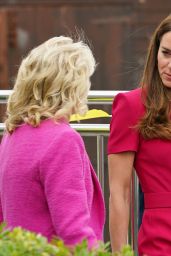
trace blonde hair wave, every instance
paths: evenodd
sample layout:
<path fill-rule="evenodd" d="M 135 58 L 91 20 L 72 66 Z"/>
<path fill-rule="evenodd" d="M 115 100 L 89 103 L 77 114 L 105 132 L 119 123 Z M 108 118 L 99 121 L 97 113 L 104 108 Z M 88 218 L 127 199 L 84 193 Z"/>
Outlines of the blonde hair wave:
<path fill-rule="evenodd" d="M 95 61 L 92 53 L 89 47 L 81 41 L 74 42 L 70 37 L 61 36 L 52 38 L 32 50 L 22 62 L 19 68 L 13 92 L 8 100 L 7 107 L 7 118 L 5 122 L 6 129 L 10 134 L 19 126 L 24 123 L 27 123 L 33 126 L 38 126 L 43 119 L 52 118 L 56 120 L 63 118 L 69 120 L 71 114 L 78 114 L 82 115 L 86 113 L 87 109 L 87 97 L 90 86 L 90 77 L 93 73 L 95 69 Z"/>

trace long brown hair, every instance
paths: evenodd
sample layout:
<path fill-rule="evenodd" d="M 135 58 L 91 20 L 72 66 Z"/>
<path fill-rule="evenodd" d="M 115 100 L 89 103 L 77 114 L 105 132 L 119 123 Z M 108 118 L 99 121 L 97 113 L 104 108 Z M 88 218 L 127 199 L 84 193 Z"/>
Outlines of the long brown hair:
<path fill-rule="evenodd" d="M 141 80 L 142 90 L 142 96 L 143 100 L 146 110 L 145 114 L 142 118 L 138 124 L 138 128 L 143 137 L 147 139 L 156 138 L 167 139 L 171 140 L 171 123 L 169 113 L 170 115 L 170 103 L 168 95 L 168 88 L 165 86 L 163 84 L 159 74 L 157 60 L 157 56 L 160 44 L 161 39 L 164 34 L 171 31 L 171 15 L 169 15 L 161 22 L 154 32 L 151 39 L 149 46 L 145 65 L 143 75 Z"/>

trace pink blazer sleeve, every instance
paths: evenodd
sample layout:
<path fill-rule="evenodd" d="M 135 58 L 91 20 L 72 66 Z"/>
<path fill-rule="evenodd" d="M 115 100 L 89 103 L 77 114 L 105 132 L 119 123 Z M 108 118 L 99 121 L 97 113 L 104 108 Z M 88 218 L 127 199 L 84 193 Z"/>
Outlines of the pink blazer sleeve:
<path fill-rule="evenodd" d="M 3 216 L 2 209 L 1 196 L 0 199 L 0 223 L 4 222 L 3 221 Z M 1 144 L 0 146 L 0 154 L 1 152 Z"/>
<path fill-rule="evenodd" d="M 110 154 L 122 152 L 127 151 L 135 151 L 135 153 L 138 149 L 139 139 L 139 134 L 135 127 L 138 121 L 137 114 L 139 111 L 139 104 L 136 104 L 136 99 L 135 99 L 127 93 L 120 93 L 115 97 L 112 108 L 112 117 L 110 125 L 110 135 L 108 141 L 108 154 Z"/>
<path fill-rule="evenodd" d="M 93 229 L 89 226 L 90 214 L 87 202 L 87 195 L 85 187 L 83 159 L 84 149 L 81 139 L 78 134 L 72 133 L 74 134 L 67 134 L 56 141 L 54 140 L 53 144 L 49 146 L 49 148 L 41 164 L 41 176 L 53 224 L 57 234 L 66 244 L 71 245 L 75 244 L 87 238 L 90 247 L 96 243 L 96 237 Z"/>
<path fill-rule="evenodd" d="M 0 223 L 4 222 L 3 221 L 3 215 L 2 210 L 1 199 L 0 202 Z"/>

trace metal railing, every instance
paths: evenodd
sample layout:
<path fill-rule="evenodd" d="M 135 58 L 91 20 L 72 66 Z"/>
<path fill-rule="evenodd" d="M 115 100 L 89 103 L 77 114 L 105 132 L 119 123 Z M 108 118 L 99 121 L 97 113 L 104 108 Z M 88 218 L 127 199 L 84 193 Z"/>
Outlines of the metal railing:
<path fill-rule="evenodd" d="M 104 149 L 104 137 L 109 135 L 109 124 L 84 124 L 78 123 L 80 124 L 71 123 L 71 126 L 75 129 L 83 136 L 95 136 L 97 139 L 97 175 L 101 185 L 103 191 L 104 193 L 104 158 L 105 154 Z M 138 256 L 137 250 L 137 246 L 138 224 L 138 219 L 139 199 L 138 201 L 139 185 L 138 180 L 136 175 L 134 171 L 134 174 L 132 180 L 132 205 L 130 229 L 128 233 L 128 240 L 132 245 L 136 256 L 137 254 Z M 113 101 L 114 96 L 121 92 L 125 92 L 123 91 L 90 91 L 88 97 L 88 104 L 98 105 L 100 104 L 102 105 L 107 104 L 111 105 Z M 2 104 L 6 103 L 9 96 L 11 94 L 12 90 L 0 90 L 0 103 Z M 0 123 L 0 134 L 4 133 L 3 132 L 5 127 L 3 123 Z"/>
<path fill-rule="evenodd" d="M 89 91 L 88 99 L 88 103 L 91 104 L 111 104 L 113 100 L 114 96 L 121 92 L 125 92 L 123 91 L 105 91 L 91 90 L 93 91 Z M 12 92 L 12 90 L 0 90 L 0 103 L 6 103 L 9 96 Z"/>

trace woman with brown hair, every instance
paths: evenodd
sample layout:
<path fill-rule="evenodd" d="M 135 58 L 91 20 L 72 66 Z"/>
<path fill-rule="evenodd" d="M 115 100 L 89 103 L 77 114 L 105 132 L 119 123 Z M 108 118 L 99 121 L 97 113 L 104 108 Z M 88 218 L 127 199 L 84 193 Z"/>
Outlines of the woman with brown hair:
<path fill-rule="evenodd" d="M 140 256 L 146 254 L 150 256 L 156 256 L 158 255 L 169 256 L 171 253 L 171 159 L 170 155 L 171 149 L 171 122 L 170 118 L 171 112 L 171 15 L 168 15 L 159 25 L 152 36 L 148 51 L 147 58 L 141 83 L 141 88 L 125 93 L 118 94 L 115 99 L 113 105 L 110 135 L 108 145 L 109 174 L 110 188 L 110 230 L 112 247 L 113 251 L 119 251 L 122 246 L 127 243 L 127 233 L 129 220 L 130 190 L 131 177 L 133 172 L 133 167 L 135 168 L 141 184 L 144 193 L 145 209 L 138 237 L 138 248 Z"/>

